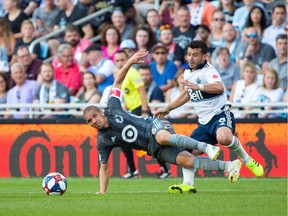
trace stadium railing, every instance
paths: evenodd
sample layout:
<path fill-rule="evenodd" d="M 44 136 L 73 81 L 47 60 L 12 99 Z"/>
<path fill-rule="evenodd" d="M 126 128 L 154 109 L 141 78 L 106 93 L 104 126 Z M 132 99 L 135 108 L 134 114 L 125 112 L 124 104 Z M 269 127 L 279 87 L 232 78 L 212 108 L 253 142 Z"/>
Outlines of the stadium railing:
<path fill-rule="evenodd" d="M 13 114 L 22 115 L 29 115 L 29 119 L 33 119 L 35 115 L 45 115 L 49 114 L 58 115 L 69 115 L 82 116 L 82 110 L 88 105 L 85 103 L 70 103 L 68 104 L 0 104 L 0 115 L 15 115 Z M 232 104 L 231 110 L 238 113 L 257 114 L 269 113 L 278 114 L 288 114 L 288 103 L 282 102 L 272 103 L 254 103 L 236 104 Z M 149 103 L 150 108 L 155 108 L 162 107 L 168 104 L 164 103 Z M 196 113 L 192 106 L 192 104 L 187 104 L 183 105 L 191 108 L 185 112 L 189 114 Z M 101 109 L 105 108 L 106 104 L 93 104 Z M 273 110 L 264 110 L 263 107 L 273 107 Z M 28 111 L 19 111 L 20 108 L 28 108 Z M 245 107 L 250 107 L 250 110 L 240 110 Z M 52 111 L 58 108 L 64 109 L 61 111 Z M 7 108 L 10 111 L 6 111 Z"/>

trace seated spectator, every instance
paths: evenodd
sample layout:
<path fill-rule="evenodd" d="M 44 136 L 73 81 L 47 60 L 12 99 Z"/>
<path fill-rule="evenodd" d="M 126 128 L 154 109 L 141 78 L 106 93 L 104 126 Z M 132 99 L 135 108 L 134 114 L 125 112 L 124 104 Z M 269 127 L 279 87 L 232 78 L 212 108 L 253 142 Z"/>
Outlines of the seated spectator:
<path fill-rule="evenodd" d="M 188 9 L 189 7 L 191 17 L 190 22 L 194 26 L 203 24 L 209 26 L 212 21 L 213 12 L 217 9 L 211 4 L 211 3 L 205 0 L 191 0 L 192 3 L 188 5 Z"/>
<path fill-rule="evenodd" d="M 114 63 L 114 57 L 117 51 L 120 50 L 121 37 L 120 33 L 116 27 L 112 25 L 109 25 L 102 31 L 101 36 L 101 46 L 103 53 L 103 57 L 111 59 Z"/>
<path fill-rule="evenodd" d="M 34 24 L 35 28 L 35 36 L 40 37 L 45 35 L 53 31 L 53 27 L 56 25 L 58 15 L 59 17 L 60 9 L 54 4 L 54 0 L 44 0 L 45 4 L 35 9 L 33 13 L 32 20 Z"/>
<path fill-rule="evenodd" d="M 34 100 L 33 103 L 36 104 L 60 104 L 69 103 L 70 101 L 70 96 L 67 87 L 54 79 L 54 70 L 51 64 L 47 63 L 41 65 L 40 75 L 42 78 L 43 82 L 37 89 L 34 96 Z M 67 117 L 67 115 L 44 114 L 39 116 L 39 118 L 44 119 L 56 118 Z M 62 111 L 65 109 L 60 108 L 56 108 L 52 110 L 55 111 Z M 47 109 L 41 108 L 41 111 L 46 111 L 50 109 Z"/>
<path fill-rule="evenodd" d="M 222 81 L 223 81 L 226 93 L 228 97 L 230 96 L 233 84 L 234 86 L 236 82 L 236 81 L 240 80 L 240 69 L 238 65 L 230 61 L 230 56 L 229 49 L 225 47 L 221 48 L 220 47 L 217 51 L 218 56 L 217 57 L 217 64 L 215 65 L 215 69 L 217 70 L 220 75 Z"/>
<path fill-rule="evenodd" d="M 55 68 L 55 79 L 65 85 L 68 88 L 69 94 L 74 97 L 82 85 L 82 75 L 77 64 L 74 62 L 73 57 L 74 57 L 73 52 L 73 48 L 68 44 L 61 44 L 58 49 L 58 60 L 62 64 Z"/>
<path fill-rule="evenodd" d="M 239 103 L 243 104 L 252 102 L 252 100 L 255 94 L 257 87 L 258 87 L 257 82 L 257 72 L 256 68 L 254 64 L 250 62 L 247 62 L 243 67 L 241 74 L 241 80 L 239 80 L 233 85 L 231 93 L 229 100 L 234 103 Z M 249 117 L 249 114 L 242 114 L 235 112 L 234 113 L 235 118 L 245 118 Z M 248 110 L 252 108 L 248 107 L 244 107 L 244 108 L 240 110 Z"/>
<path fill-rule="evenodd" d="M 35 80 L 39 83 L 43 82 L 42 81 L 40 76 L 39 78 L 38 75 L 40 71 L 40 67 L 42 64 L 42 60 L 38 59 L 33 59 L 27 47 L 23 46 L 19 46 L 16 53 L 17 57 L 17 62 L 22 64 L 26 73 L 26 78 L 29 80 Z M 15 84 L 15 83 L 12 78 L 10 81 L 10 88 L 12 88 Z"/>
<path fill-rule="evenodd" d="M 165 98 L 165 102 L 168 103 L 175 100 L 175 98 L 179 98 L 178 97 L 181 93 L 181 92 L 185 90 L 183 84 L 182 86 L 181 82 L 184 81 L 184 70 L 186 69 L 180 68 L 176 74 L 175 77 L 175 83 L 173 88 L 168 89 Z M 184 118 L 188 116 L 188 112 L 190 108 L 186 106 L 181 106 L 177 108 L 170 111 L 167 117 L 171 119 L 175 119 Z"/>
<path fill-rule="evenodd" d="M 262 43 L 266 43 L 270 45 L 274 48 L 275 52 L 277 51 L 276 44 L 276 37 L 280 34 L 285 34 L 285 24 L 287 21 L 287 17 L 285 5 L 280 4 L 276 4 L 273 8 L 271 18 L 272 16 L 272 24 L 266 28 L 265 32 L 264 32 L 262 40 Z"/>
<path fill-rule="evenodd" d="M 25 70 L 22 64 L 18 62 L 14 63 L 11 67 L 11 77 L 16 84 L 13 88 L 10 89 L 7 94 L 7 104 L 32 104 L 34 99 L 34 94 L 38 86 L 37 82 L 33 80 L 30 80 L 26 79 L 26 75 Z M 10 118 L 19 119 L 28 118 L 29 114 L 6 114 L 5 113 L 4 118 Z M 28 112 L 30 108 L 23 107 L 18 108 L 16 111 L 24 112 Z M 7 111 L 11 111 L 11 108 L 8 108 Z"/>
<path fill-rule="evenodd" d="M 14 53 L 12 57 L 11 62 L 12 64 L 16 62 L 17 60 L 17 54 L 18 47 L 23 46 L 27 47 L 29 50 L 29 47 L 34 40 L 35 40 L 34 35 L 34 29 L 35 31 L 33 24 L 30 20 L 24 20 L 21 25 L 21 34 L 24 36 L 21 38 L 17 39 L 15 46 Z M 31 55 L 33 59 L 41 58 L 40 57 L 40 45 L 38 42 L 34 47 L 32 52 Z"/>
<path fill-rule="evenodd" d="M 165 25 L 167 24 L 171 26 L 171 27 L 180 25 L 179 24 L 179 20 L 175 20 L 176 13 L 178 10 L 180 6 L 180 0 L 173 0 L 175 1 L 168 0 L 164 0 L 163 2 L 162 0 L 159 10 L 159 15 L 162 19 L 162 24 Z M 190 20 L 189 21 L 190 23 Z"/>
<path fill-rule="evenodd" d="M 194 39 L 195 40 L 200 40 L 204 41 L 207 45 L 208 49 L 208 54 L 207 59 L 210 63 L 211 62 L 211 58 L 212 54 L 214 51 L 216 47 L 212 44 L 209 40 L 211 34 L 210 34 L 211 32 L 208 26 L 204 25 L 201 25 L 197 26 L 197 28 L 196 35 Z M 186 55 L 186 52 L 185 53 Z"/>
<path fill-rule="evenodd" d="M 7 57 L 6 52 L 0 45 L 0 72 L 7 72 L 5 73 L 9 72 L 9 68 L 8 55 Z"/>
<path fill-rule="evenodd" d="M 98 86 L 98 90 L 102 93 L 106 87 L 112 84 L 114 80 L 113 75 L 114 65 L 113 61 L 107 58 L 104 58 L 102 51 L 101 46 L 97 44 L 94 44 L 90 46 L 85 50 L 87 61 L 89 62 L 90 66 L 87 70 L 95 75 L 96 79 L 96 82 Z"/>
<path fill-rule="evenodd" d="M 258 71 L 265 70 L 268 66 L 269 62 L 276 57 L 273 47 L 267 44 L 261 43 L 257 31 L 254 27 L 250 27 L 246 29 L 246 35 L 248 42 L 246 41 L 241 41 L 237 50 L 236 59 L 237 57 L 236 62 L 241 65 L 248 61 L 252 61 L 257 67 Z"/>
<path fill-rule="evenodd" d="M 20 3 L 19 7 L 27 16 L 27 17 L 31 18 L 33 11 L 38 8 L 41 2 L 41 0 L 23 0 L 19 1 Z"/>
<path fill-rule="evenodd" d="M 153 58 L 156 59 L 150 65 L 150 66 L 152 73 L 153 79 L 164 94 L 166 93 L 168 89 L 173 88 L 174 84 L 174 79 L 177 72 L 177 66 L 171 61 L 167 59 L 168 54 L 168 50 L 166 46 L 164 44 L 158 43 L 152 47 L 153 54 Z"/>
<path fill-rule="evenodd" d="M 287 89 L 288 78 L 287 77 L 288 60 L 287 41 L 288 40 L 286 35 L 285 34 L 281 34 L 276 37 L 276 41 L 277 57 L 274 59 L 269 63 L 269 67 L 270 67 L 276 70 L 278 74 L 280 82 L 280 86 L 285 90 Z"/>
<path fill-rule="evenodd" d="M 152 47 L 156 42 L 155 36 L 153 32 L 149 26 L 147 25 L 139 25 L 134 31 L 132 36 L 132 40 L 136 42 L 136 45 L 138 50 L 142 49 L 151 50 Z M 152 57 L 150 53 L 148 55 L 144 57 L 144 63 L 148 64 L 151 63 L 152 59 Z"/>
<path fill-rule="evenodd" d="M 2 47 L 6 53 L 7 57 L 8 55 L 8 60 L 9 62 L 14 52 L 15 43 L 16 41 L 14 35 L 11 30 L 10 26 L 8 22 L 5 18 L 0 17 L 0 47 Z"/>
<path fill-rule="evenodd" d="M 91 72 L 85 72 L 83 75 L 83 81 L 82 85 L 83 87 L 83 91 L 79 92 L 75 97 L 75 98 L 74 102 L 81 103 L 99 103 L 101 98 L 101 94 L 99 90 L 97 88 L 96 80 L 96 76 Z"/>
<path fill-rule="evenodd" d="M 168 56 L 167 58 L 172 61 L 174 60 L 175 51 L 176 47 L 176 43 L 173 40 L 173 32 L 170 26 L 171 25 L 165 24 L 167 25 L 162 25 L 160 28 L 160 42 L 167 46 L 168 50 Z"/>
<path fill-rule="evenodd" d="M 9 87 L 8 78 L 6 74 L 7 73 L 1 72 L 0 73 L 0 104 L 6 104 L 7 98 L 7 94 Z M 5 109 L 4 108 L 0 108 L 0 111 L 5 111 Z M 3 118 L 3 114 L 0 114 L 0 118 Z"/>
<path fill-rule="evenodd" d="M 149 9 L 147 12 L 146 18 L 146 22 L 154 33 L 156 41 L 159 42 L 160 37 L 160 33 L 161 19 L 159 15 L 157 10 L 155 9 Z"/>
<path fill-rule="evenodd" d="M 81 71 L 84 71 L 84 69 L 87 65 L 87 62 L 83 54 L 86 48 L 93 44 L 92 43 L 92 42 L 83 38 L 81 38 L 80 33 L 80 31 L 78 27 L 74 25 L 70 24 L 68 24 L 65 29 L 64 40 L 67 44 L 71 45 L 73 49 L 74 61 L 78 64 Z M 55 69 L 60 64 L 56 55 L 53 59 L 52 64 Z"/>
<path fill-rule="evenodd" d="M 121 40 L 123 41 L 130 38 L 132 36 L 134 25 L 131 23 L 126 23 L 127 18 L 126 18 L 125 14 L 122 10 L 122 8 L 115 8 L 111 16 L 111 20 L 113 25 L 117 28 L 121 35 Z"/>
<path fill-rule="evenodd" d="M 211 33 L 209 38 L 209 42 L 215 47 L 221 47 L 225 45 L 225 43 L 223 37 L 223 27 L 225 23 L 225 17 L 223 12 L 218 10 L 214 10 L 212 18 L 213 18 L 211 23 L 210 25 L 211 29 Z"/>
<path fill-rule="evenodd" d="M 130 39 L 125 39 L 127 40 L 123 40 L 120 45 L 120 49 L 122 50 L 123 49 L 125 51 L 129 58 L 135 53 L 137 49 L 136 45 L 134 41 Z"/>
<path fill-rule="evenodd" d="M 18 0 L 5 0 L 4 3 L 4 9 L 7 14 L 5 15 L 5 19 L 7 19 L 10 26 L 11 30 L 14 35 L 15 39 L 21 38 L 22 36 L 21 32 L 20 31 L 21 28 L 21 24 L 24 20 L 28 19 L 27 15 L 22 11 L 20 9 L 18 5 Z"/>
<path fill-rule="evenodd" d="M 226 22 L 232 24 L 234 15 L 236 9 L 235 2 L 234 0 L 220 0 L 219 3 L 219 5 L 217 9 L 223 12 L 224 13 Z"/>
<path fill-rule="evenodd" d="M 246 38 L 246 32 L 247 28 L 252 27 L 254 27 L 256 30 L 258 36 L 261 42 L 264 31 L 265 33 L 266 25 L 266 18 L 264 10 L 262 7 L 257 6 L 253 6 L 248 15 L 247 20 L 245 24 L 244 28 L 242 32 L 242 40 L 245 40 Z"/>
<path fill-rule="evenodd" d="M 264 103 L 271 103 L 271 105 L 275 102 L 281 102 L 284 94 L 284 90 L 280 87 L 279 86 L 279 79 L 278 74 L 274 69 L 268 68 L 264 71 L 263 83 L 262 86 L 259 86 L 256 91 L 253 98 L 253 102 Z M 258 114 L 258 118 L 271 118 L 280 117 L 281 115 L 282 114 L 270 113 L 262 113 Z M 262 109 L 265 110 L 271 110 L 276 109 L 272 107 L 274 106 L 266 106 Z"/>

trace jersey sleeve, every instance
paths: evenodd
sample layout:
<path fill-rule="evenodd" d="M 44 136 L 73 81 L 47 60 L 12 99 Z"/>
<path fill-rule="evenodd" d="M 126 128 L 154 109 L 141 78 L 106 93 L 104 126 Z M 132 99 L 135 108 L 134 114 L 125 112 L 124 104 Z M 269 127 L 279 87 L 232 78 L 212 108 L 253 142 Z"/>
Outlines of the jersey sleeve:
<path fill-rule="evenodd" d="M 117 88 L 112 88 L 110 92 L 109 99 L 108 98 L 107 108 L 118 108 L 118 109 L 122 107 L 121 103 L 120 99 L 121 101 L 121 90 Z"/>
<path fill-rule="evenodd" d="M 98 137 L 98 148 L 99 160 L 101 164 L 107 164 L 108 162 L 109 156 L 113 148 L 112 146 L 106 145 L 103 141 L 101 137 Z"/>
<path fill-rule="evenodd" d="M 220 74 L 215 70 L 217 69 L 212 69 L 208 68 L 210 69 L 206 70 L 205 77 L 206 75 L 206 79 L 208 83 L 220 82 L 223 83 L 221 79 Z"/>

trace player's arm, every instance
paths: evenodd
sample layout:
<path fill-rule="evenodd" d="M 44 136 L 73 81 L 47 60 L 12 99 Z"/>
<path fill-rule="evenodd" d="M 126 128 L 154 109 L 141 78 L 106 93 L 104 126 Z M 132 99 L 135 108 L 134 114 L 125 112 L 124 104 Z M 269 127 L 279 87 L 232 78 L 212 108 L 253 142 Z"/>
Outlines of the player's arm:
<path fill-rule="evenodd" d="M 169 103 L 166 107 L 160 108 L 156 110 L 154 115 L 160 118 L 162 118 L 168 114 L 169 114 L 170 111 L 179 107 L 183 105 L 188 102 L 190 98 L 188 92 L 185 90 L 183 90 L 177 98 L 173 101 Z"/>
<path fill-rule="evenodd" d="M 99 173 L 100 187 L 100 191 L 96 193 L 99 194 L 104 194 L 106 193 L 109 181 L 108 165 L 107 163 L 105 164 L 101 164 Z"/>
<path fill-rule="evenodd" d="M 224 92 L 224 86 L 222 82 L 218 82 L 218 81 L 212 83 L 202 84 L 198 84 L 190 83 L 189 81 L 185 80 L 180 83 L 185 86 L 186 90 L 188 88 L 194 90 L 199 90 L 203 92 L 215 94 L 222 94 L 220 93 Z"/>
<path fill-rule="evenodd" d="M 148 113 L 149 107 L 148 109 L 147 95 L 146 90 L 144 86 L 142 86 L 137 89 L 141 97 L 141 101 L 142 103 L 141 107 L 142 109 L 142 113 L 143 115 L 147 115 Z"/>
<path fill-rule="evenodd" d="M 121 89 L 122 83 L 125 78 L 126 75 L 129 69 L 133 64 L 137 64 L 144 63 L 143 59 L 142 58 L 146 56 L 148 53 L 149 52 L 144 49 L 137 51 L 133 56 L 131 56 L 125 64 L 120 70 L 117 74 L 114 81 L 113 86 L 113 88 L 116 88 Z"/>

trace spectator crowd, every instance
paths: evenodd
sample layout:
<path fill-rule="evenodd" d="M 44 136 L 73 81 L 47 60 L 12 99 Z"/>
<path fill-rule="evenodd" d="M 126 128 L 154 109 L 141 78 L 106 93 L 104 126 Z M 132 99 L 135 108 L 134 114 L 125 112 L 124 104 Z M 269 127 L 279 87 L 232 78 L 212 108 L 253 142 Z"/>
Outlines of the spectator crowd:
<path fill-rule="evenodd" d="M 227 97 L 233 103 L 270 103 L 272 106 L 263 106 L 263 110 L 278 109 L 273 106 L 273 102 L 287 101 L 287 37 L 288 33 L 287 6 L 283 0 L 245 0 L 241 1 L 231 0 L 208 1 L 204 0 L 161 0 L 157 6 L 154 0 L 102 0 L 0 0 L 0 104 L 52 104 L 75 103 L 99 103 L 106 104 L 115 75 L 133 53 L 142 48 L 150 51 L 143 65 L 133 66 L 123 85 L 123 105 L 126 109 L 139 115 L 150 115 L 152 110 L 148 107 L 148 103 L 171 102 L 183 89 L 181 82 L 184 70 L 188 67 L 186 60 L 187 45 L 193 40 L 203 40 L 209 47 L 207 60 L 217 69 L 225 86 Z M 110 6 L 112 10 L 76 26 L 72 24 L 85 16 Z M 189 114 L 189 108 L 181 107 L 166 118 L 198 118 L 193 114 Z M 267 118 L 278 117 L 282 114 L 239 114 L 234 117 L 243 118 Z M 31 46 L 32 41 L 59 29 L 65 29 L 63 33 Z M 34 118 L 67 118 L 67 115 L 58 116 L 51 114 L 39 114 Z M 27 115 L 13 114 L 3 114 L 0 118 L 27 118 Z M 93 42 L 89 39 L 100 35 L 100 41 Z M 29 108 L 21 107 L 18 111 L 24 111 Z M 44 61 L 49 57 L 54 59 L 50 62 Z M 252 107 L 243 107 L 245 111 Z M 55 109 L 61 111 L 66 109 Z"/>

